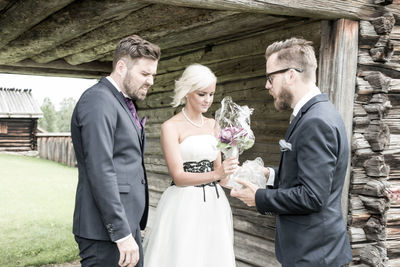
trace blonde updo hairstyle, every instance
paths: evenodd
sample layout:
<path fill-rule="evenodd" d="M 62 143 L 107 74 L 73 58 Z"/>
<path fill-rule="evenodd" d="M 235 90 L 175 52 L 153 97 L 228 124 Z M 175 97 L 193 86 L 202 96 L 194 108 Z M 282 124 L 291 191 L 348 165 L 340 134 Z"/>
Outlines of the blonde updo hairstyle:
<path fill-rule="evenodd" d="M 182 75 L 175 83 L 174 95 L 173 100 L 171 104 L 173 107 L 177 107 L 182 104 L 186 104 L 186 95 L 192 92 L 206 88 L 212 84 L 217 82 L 217 79 L 213 72 L 207 67 L 197 63 L 188 66 L 185 70 Z"/>

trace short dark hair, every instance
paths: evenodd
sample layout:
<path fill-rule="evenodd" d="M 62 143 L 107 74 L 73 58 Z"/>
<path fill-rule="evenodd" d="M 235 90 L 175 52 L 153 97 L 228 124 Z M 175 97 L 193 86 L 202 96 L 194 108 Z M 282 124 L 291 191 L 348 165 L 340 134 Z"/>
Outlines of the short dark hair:
<path fill-rule="evenodd" d="M 304 71 L 304 77 L 307 79 L 313 78 L 315 76 L 315 72 L 317 68 L 317 62 L 312 42 L 301 38 L 296 38 L 294 37 L 283 41 L 279 41 L 275 42 L 267 47 L 265 55 L 266 61 L 273 54 L 277 53 L 277 59 L 283 67 L 292 68 L 298 68 Z"/>
<path fill-rule="evenodd" d="M 118 44 L 114 53 L 113 62 L 113 71 L 117 63 L 120 59 L 124 57 L 129 56 L 132 61 L 139 58 L 145 58 L 152 59 L 156 61 L 160 59 L 161 52 L 159 46 L 156 45 L 148 41 L 143 39 L 137 35 L 131 35 L 121 40 Z"/>

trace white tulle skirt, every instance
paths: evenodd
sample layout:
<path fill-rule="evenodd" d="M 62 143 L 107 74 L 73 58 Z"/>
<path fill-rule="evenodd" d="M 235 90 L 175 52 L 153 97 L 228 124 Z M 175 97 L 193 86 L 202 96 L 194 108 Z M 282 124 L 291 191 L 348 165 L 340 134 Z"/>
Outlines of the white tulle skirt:
<path fill-rule="evenodd" d="M 144 259 L 145 267 L 229 267 L 236 266 L 235 261 L 233 245 L 233 234 L 232 215 L 230 205 L 222 188 L 217 184 L 219 199 L 216 193 L 216 187 L 210 186 L 200 187 L 190 186 L 186 187 L 170 186 L 163 194 L 159 202 L 153 223 L 145 236 L 143 244 L 144 248 Z"/>

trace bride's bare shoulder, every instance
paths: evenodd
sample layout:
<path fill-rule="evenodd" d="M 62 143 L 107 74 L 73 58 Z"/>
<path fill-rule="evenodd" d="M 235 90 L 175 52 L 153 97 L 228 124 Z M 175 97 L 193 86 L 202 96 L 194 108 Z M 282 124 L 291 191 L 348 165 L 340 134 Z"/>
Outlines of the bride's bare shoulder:
<path fill-rule="evenodd" d="M 179 113 L 173 116 L 169 119 L 165 121 L 162 125 L 162 129 L 167 130 L 173 129 L 177 129 L 178 126 L 182 123 L 182 119 Z"/>

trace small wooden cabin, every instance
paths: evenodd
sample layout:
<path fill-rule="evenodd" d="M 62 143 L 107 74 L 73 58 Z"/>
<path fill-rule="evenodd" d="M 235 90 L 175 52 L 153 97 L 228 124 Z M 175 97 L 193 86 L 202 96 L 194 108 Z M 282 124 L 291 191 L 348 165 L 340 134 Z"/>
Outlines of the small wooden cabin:
<path fill-rule="evenodd" d="M 174 83 L 187 65 L 197 62 L 209 66 L 219 79 L 213 106 L 207 116 L 213 116 L 222 98 L 229 95 L 238 103 L 256 109 L 250 121 L 256 137 L 255 146 L 241 155 L 241 161 L 261 156 L 267 165 L 277 165 L 279 160 L 279 141 L 287 130 L 290 112 L 278 113 L 273 106 L 273 99 L 265 90 L 265 48 L 273 42 L 296 36 L 313 41 L 318 58 L 318 87 L 327 94 L 343 116 L 352 148 L 352 153 L 342 197 L 342 208 L 352 246 L 354 260 L 350 266 L 400 266 L 400 202 L 390 202 L 382 193 L 383 184 L 400 185 L 400 0 L 301 0 L 295 1 L 255 0 L 145 0 L 141 1 L 123 0 L 69 0 L 49 1 L 28 0 L 22 1 L 0 0 L 0 72 L 11 73 L 96 78 L 108 75 L 111 69 L 112 54 L 118 41 L 125 36 L 137 34 L 159 45 L 163 51 L 155 81 L 145 101 L 139 104 L 140 114 L 148 117 L 146 126 L 147 138 L 146 165 L 148 173 L 152 214 L 162 193 L 171 182 L 160 147 L 160 125 L 179 110 L 170 107 Z M 238 267 L 259 266 L 279 266 L 274 254 L 274 238 L 275 216 L 262 216 L 236 199 L 230 199 L 234 219 L 236 260 Z"/>
<path fill-rule="evenodd" d="M 36 136 L 38 119 L 42 117 L 43 114 L 39 106 L 33 97 L 30 89 L 0 88 L 0 151 L 19 151 L 17 152 L 26 151 L 37 150 L 37 140 Z"/>

